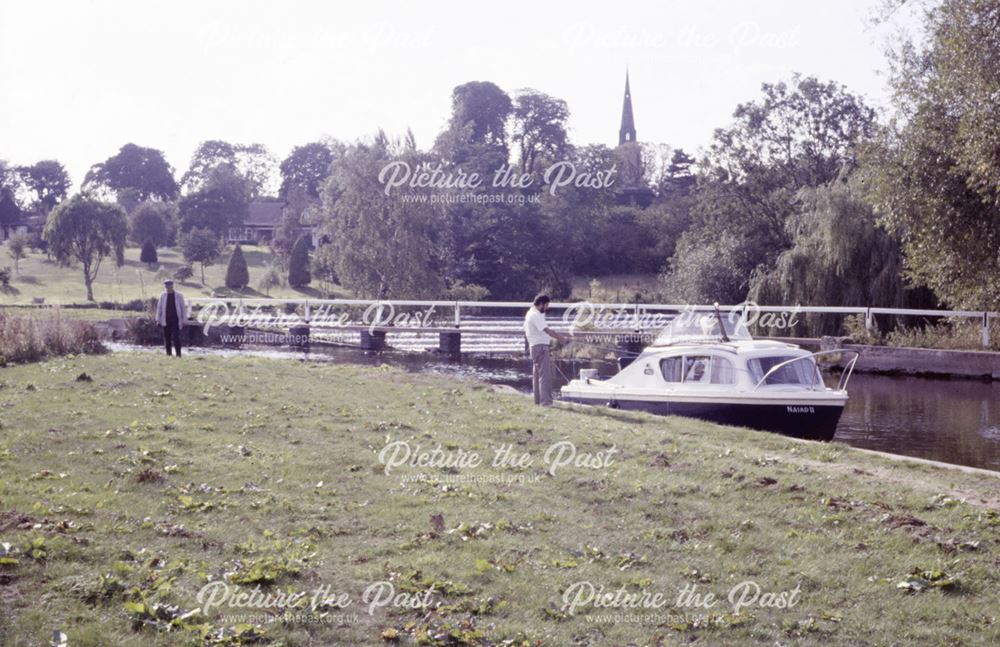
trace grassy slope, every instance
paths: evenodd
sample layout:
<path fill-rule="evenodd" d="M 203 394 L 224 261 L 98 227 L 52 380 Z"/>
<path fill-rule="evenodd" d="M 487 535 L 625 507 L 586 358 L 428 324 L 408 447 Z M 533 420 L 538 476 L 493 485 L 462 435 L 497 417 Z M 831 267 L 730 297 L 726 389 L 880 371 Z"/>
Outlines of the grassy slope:
<path fill-rule="evenodd" d="M 118 268 L 111 259 L 104 258 L 94 288 L 94 300 L 121 302 L 158 295 L 162 289 L 162 280 L 175 272 L 185 262 L 176 248 L 158 250 L 159 264 L 158 270 L 149 270 L 146 264 L 139 261 L 140 248 L 127 248 L 125 266 Z M 18 273 L 13 275 L 11 283 L 12 289 L 5 293 L 0 293 L 0 304 L 31 303 L 34 297 L 44 297 L 47 303 L 83 303 L 87 299 L 80 266 L 62 267 L 39 253 L 29 252 L 29 257 L 20 261 Z M 231 249 L 227 251 L 219 263 L 206 268 L 206 285 L 200 284 L 200 265 L 194 265 L 195 276 L 180 285 L 179 289 L 189 296 L 210 296 L 213 290 L 227 294 L 231 293 L 225 287 L 225 271 Z M 257 283 L 272 255 L 266 247 L 247 246 L 243 248 L 250 274 L 250 283 L 245 293 L 248 297 L 268 296 L 256 290 Z M 309 287 L 298 290 L 285 285 L 271 290 L 269 296 L 287 298 L 319 298 L 318 283 Z M 14 266 L 7 256 L 6 245 L 0 245 L 0 265 Z"/>
<path fill-rule="evenodd" d="M 376 644 L 387 627 L 404 633 L 442 622 L 480 631 L 492 640 L 522 636 L 546 645 L 695 644 L 996 644 L 1000 639 L 996 618 L 1000 479 L 884 460 L 839 445 L 801 444 L 776 436 L 683 420 L 604 411 L 537 410 L 520 396 L 495 393 L 485 386 L 387 370 L 249 358 L 188 358 L 178 361 L 147 354 L 63 359 L 0 370 L 0 541 L 20 546 L 41 536 L 47 556 L 38 562 L 21 551 L 17 564 L 0 569 L 0 645 L 38 645 L 58 626 L 76 647 L 113 644 L 187 644 L 192 633 L 133 632 L 121 592 L 99 590 L 100 573 L 152 600 L 155 582 L 171 581 L 161 598 L 190 610 L 204 577 L 279 563 L 300 564 L 299 574 L 279 574 L 277 587 L 308 591 L 324 583 L 352 595 L 357 620 L 343 626 L 302 623 L 269 627 L 268 638 L 301 645 Z M 801 602 L 793 609 L 758 609 L 734 617 L 725 602 L 715 607 L 713 627 L 691 622 L 596 624 L 560 611 L 562 590 L 575 581 L 662 592 L 672 601 L 685 582 L 723 596 L 733 584 L 748 578 L 773 591 L 801 586 Z M 384 475 L 375 456 L 389 439 L 482 452 L 508 442 L 537 458 L 523 473 L 539 480 L 515 485 L 404 483 L 412 468 Z M 389 577 L 402 586 L 433 582 L 446 604 L 434 615 L 405 611 L 366 613 L 359 601 L 366 584 Z M 580 451 L 620 450 L 614 462 L 605 469 L 576 468 L 545 476 L 542 455 L 551 442 L 569 438 Z M 914 567 L 944 571 L 960 580 L 957 589 L 908 593 L 896 587 Z M 140 482 L 136 475 L 146 469 L 165 480 Z M 443 514 L 443 532 L 433 531 L 430 516 Z M 483 467 L 465 474 L 496 474 Z M 686 613 L 669 605 L 661 613 Z M 94 381 L 76 381 L 82 371 Z"/>

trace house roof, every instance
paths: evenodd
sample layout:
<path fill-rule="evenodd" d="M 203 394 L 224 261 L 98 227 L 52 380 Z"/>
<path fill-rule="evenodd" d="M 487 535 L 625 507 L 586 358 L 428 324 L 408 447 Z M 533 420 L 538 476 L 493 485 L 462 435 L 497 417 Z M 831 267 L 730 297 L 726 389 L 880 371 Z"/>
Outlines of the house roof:
<path fill-rule="evenodd" d="M 260 201 L 249 202 L 247 214 L 244 224 L 245 226 L 268 227 L 276 227 L 280 221 L 284 204 L 282 202 Z"/>

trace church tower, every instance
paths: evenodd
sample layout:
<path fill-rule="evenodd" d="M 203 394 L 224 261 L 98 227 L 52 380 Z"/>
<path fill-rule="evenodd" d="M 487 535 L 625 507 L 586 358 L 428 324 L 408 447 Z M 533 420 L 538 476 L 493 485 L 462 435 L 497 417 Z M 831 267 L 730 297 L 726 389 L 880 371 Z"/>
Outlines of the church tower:
<path fill-rule="evenodd" d="M 631 98 L 629 78 L 628 72 L 626 69 L 626 78 L 622 112 L 621 123 L 619 134 L 619 146 L 627 143 L 636 141 L 636 135 Z"/>
<path fill-rule="evenodd" d="M 618 204 L 644 208 L 650 205 L 654 197 L 652 189 L 645 183 L 642 159 L 642 149 L 636 138 L 629 74 L 626 69 L 625 88 L 619 134 L 619 142 L 615 151 L 619 180 L 617 196 Z"/>

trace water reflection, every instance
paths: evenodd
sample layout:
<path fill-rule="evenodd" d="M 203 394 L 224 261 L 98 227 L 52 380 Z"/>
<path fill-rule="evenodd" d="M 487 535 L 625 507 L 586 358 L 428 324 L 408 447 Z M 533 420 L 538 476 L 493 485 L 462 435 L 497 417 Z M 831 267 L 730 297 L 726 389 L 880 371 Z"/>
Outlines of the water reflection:
<path fill-rule="evenodd" d="M 1000 384 L 969 380 L 949 380 L 908 377 L 877 376 L 856 374 L 849 385 L 850 399 L 837 430 L 836 440 L 855 446 L 992 469 L 1000 469 Z"/>

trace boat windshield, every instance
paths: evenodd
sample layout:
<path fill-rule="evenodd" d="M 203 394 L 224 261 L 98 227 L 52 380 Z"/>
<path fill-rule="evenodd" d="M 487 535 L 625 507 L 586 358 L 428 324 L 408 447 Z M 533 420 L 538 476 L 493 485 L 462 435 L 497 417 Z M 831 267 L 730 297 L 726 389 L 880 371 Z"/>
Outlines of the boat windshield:
<path fill-rule="evenodd" d="M 747 365 L 753 382 L 758 382 L 773 368 L 785 362 L 789 362 L 772 373 L 767 378 L 765 385 L 801 385 L 814 387 L 822 384 L 822 379 L 818 373 L 814 360 L 809 355 L 798 358 L 802 361 L 791 361 L 797 358 L 794 356 L 771 356 L 749 359 Z"/>
<path fill-rule="evenodd" d="M 719 317 L 713 312 L 682 312 L 661 331 L 653 342 L 653 346 L 665 346 L 677 343 L 696 341 L 720 341 L 722 337 Z M 722 313 L 721 322 L 725 327 L 726 334 L 731 341 L 746 340 L 752 339 L 739 312 L 735 311 L 729 313 Z"/>

